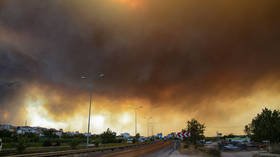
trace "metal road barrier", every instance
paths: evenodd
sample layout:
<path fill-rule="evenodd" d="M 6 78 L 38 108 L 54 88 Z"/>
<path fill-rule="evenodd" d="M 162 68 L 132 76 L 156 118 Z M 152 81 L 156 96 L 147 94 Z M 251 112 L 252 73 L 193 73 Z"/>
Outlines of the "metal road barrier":
<path fill-rule="evenodd" d="M 145 145 L 153 144 L 154 142 L 150 143 L 145 143 L 137 144 L 122 146 L 116 146 L 100 148 L 90 148 L 75 150 L 59 151 L 53 152 L 35 153 L 27 154 L 11 155 L 6 157 L 46 157 L 57 156 L 61 156 L 77 154 L 81 154 L 95 152 L 99 152 L 111 150 L 112 151 L 120 149 L 122 149 L 134 147 Z"/>

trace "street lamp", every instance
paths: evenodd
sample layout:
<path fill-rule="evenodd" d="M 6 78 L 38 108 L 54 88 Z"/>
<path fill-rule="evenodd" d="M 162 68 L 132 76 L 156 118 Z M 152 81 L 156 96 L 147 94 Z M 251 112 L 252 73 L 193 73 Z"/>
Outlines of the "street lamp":
<path fill-rule="evenodd" d="M 137 109 L 143 108 L 142 107 L 142 106 L 139 106 L 134 108 L 135 110 L 135 137 L 137 133 Z"/>
<path fill-rule="evenodd" d="M 152 117 L 145 117 L 146 120 L 147 118 L 147 137 L 149 137 L 149 123 L 150 125 L 149 121 L 150 119 L 151 121 Z"/>
<path fill-rule="evenodd" d="M 93 90 L 92 85 L 90 88 L 90 95 L 89 110 L 88 121 L 88 125 L 87 140 L 87 148 L 89 146 L 89 142 L 90 128 L 91 113 L 92 100 Z M 104 74 L 99 74 L 98 77 L 100 78 L 104 78 Z M 86 79 L 89 77 L 85 76 L 81 76 L 81 79 Z"/>

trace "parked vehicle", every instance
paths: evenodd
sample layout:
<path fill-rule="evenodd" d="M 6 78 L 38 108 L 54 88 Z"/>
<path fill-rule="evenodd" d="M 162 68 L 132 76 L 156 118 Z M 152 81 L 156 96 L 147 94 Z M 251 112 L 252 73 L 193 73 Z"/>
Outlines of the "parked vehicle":
<path fill-rule="evenodd" d="M 205 144 L 208 145 L 214 143 L 211 141 L 206 141 Z"/>
<path fill-rule="evenodd" d="M 133 142 L 133 138 L 128 138 L 127 141 L 127 143 L 132 144 Z"/>
<path fill-rule="evenodd" d="M 234 151 L 241 150 L 241 148 L 232 144 L 227 144 L 229 145 L 226 145 L 222 148 L 225 150 Z"/>

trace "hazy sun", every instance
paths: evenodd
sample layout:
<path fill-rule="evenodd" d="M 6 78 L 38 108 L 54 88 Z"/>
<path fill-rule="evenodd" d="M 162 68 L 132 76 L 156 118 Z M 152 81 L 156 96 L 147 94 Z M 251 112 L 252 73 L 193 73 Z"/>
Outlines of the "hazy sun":
<path fill-rule="evenodd" d="M 95 115 L 97 116 L 93 116 L 92 120 L 93 118 L 93 124 L 94 128 L 101 129 L 102 129 L 103 126 L 105 121 L 105 117 L 101 115 Z"/>
<path fill-rule="evenodd" d="M 132 117 L 129 113 L 125 113 L 121 115 L 123 116 L 120 117 L 120 122 L 123 124 L 127 124 L 131 122 L 132 118 Z"/>

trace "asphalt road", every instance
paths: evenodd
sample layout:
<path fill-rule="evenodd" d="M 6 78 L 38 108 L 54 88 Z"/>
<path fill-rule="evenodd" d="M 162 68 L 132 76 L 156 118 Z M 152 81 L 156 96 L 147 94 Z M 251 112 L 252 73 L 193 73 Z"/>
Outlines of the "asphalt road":
<path fill-rule="evenodd" d="M 158 157 L 166 157 L 161 155 L 165 154 L 169 154 L 168 153 L 173 150 L 173 143 L 171 142 L 158 142 L 154 144 L 153 144 L 136 147 L 122 150 L 109 151 L 101 152 L 96 152 L 84 154 L 75 155 L 71 155 L 71 157 Z"/>
<path fill-rule="evenodd" d="M 84 154 L 80 154 L 67 156 L 64 157 L 208 157 L 207 155 L 199 154 L 201 155 L 195 154 L 189 155 L 181 154 L 176 150 L 174 150 L 174 143 L 172 142 L 158 142 L 158 143 L 147 145 L 140 146 L 132 148 L 120 150 L 116 150 L 112 151 L 111 150 L 102 152 L 96 152 Z M 222 157 L 252 157 L 255 152 L 249 152 L 243 151 L 245 152 L 222 152 Z"/>

